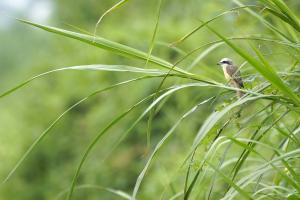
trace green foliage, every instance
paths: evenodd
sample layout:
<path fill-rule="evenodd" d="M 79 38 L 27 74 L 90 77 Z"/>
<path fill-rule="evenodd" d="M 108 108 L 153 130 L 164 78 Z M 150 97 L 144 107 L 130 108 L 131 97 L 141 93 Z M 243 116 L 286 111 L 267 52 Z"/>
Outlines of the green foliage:
<path fill-rule="evenodd" d="M 17 53 L 10 55 L 11 60 L 2 59 L 3 65 L 12 65 L 11 72 L 7 69 L 0 74 L 3 84 L 0 95 L 1 122 L 0 131 L 0 157 L 4 164 L 0 168 L 0 172 L 3 182 L 0 189 L 1 199 L 111 199 L 274 199 L 300 199 L 299 159 L 300 151 L 299 89 L 300 37 L 300 20 L 297 12 L 300 8 L 298 1 L 262 0 L 258 3 L 235 0 L 228 2 L 191 0 L 184 2 L 179 0 L 169 1 L 108 1 L 103 5 L 101 17 L 97 16 L 98 2 L 90 0 L 75 8 L 73 14 L 63 12 L 71 9 L 62 2 L 56 2 L 56 16 L 65 17 L 67 28 L 50 26 L 28 20 L 18 19 L 17 27 L 24 23 L 31 32 L 23 37 L 27 50 L 13 49 L 13 39 L 18 40 L 24 30 L 7 32 L 14 38 L 2 43 Z M 233 58 L 236 64 L 243 63 L 239 66 L 246 87 L 241 89 L 232 86 L 225 82 L 220 68 L 214 66 L 223 57 Z M 45 32 L 52 33 L 58 37 L 47 36 L 35 44 L 36 36 Z M 239 89 L 246 94 L 238 99 L 235 94 Z M 20 54 L 26 55 L 24 60 L 12 60 Z M 46 66 L 58 65 L 71 67 L 50 68 Z M 0 50 L 0 56 L 6 55 L 6 51 Z M 84 19 L 95 20 L 92 25 Z M 87 25 L 94 33 L 84 29 Z M 88 7 L 91 11 L 83 14 Z M 33 26 L 40 31 L 31 30 Z"/>

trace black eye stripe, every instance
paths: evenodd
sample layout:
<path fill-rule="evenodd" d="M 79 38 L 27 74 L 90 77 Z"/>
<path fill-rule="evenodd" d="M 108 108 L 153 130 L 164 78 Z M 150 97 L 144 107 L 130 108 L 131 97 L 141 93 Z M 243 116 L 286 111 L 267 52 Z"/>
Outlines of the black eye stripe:
<path fill-rule="evenodd" d="M 222 63 L 227 64 L 229 64 L 229 61 L 222 61 Z"/>

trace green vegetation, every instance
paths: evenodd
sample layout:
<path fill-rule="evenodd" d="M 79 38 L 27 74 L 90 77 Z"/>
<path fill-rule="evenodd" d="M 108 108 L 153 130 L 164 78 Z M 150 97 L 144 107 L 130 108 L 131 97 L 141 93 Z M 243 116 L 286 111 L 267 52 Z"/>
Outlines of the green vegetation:
<path fill-rule="evenodd" d="M 300 59 L 300 2 L 293 0 L 226 1 L 174 0 L 137 1 L 129 0 L 99 2 L 91 0 L 78 3 L 69 0 L 55 3 L 51 19 L 53 26 L 25 19 L 12 20 L 13 25 L 0 33 L 1 48 L 0 53 L 1 72 L 0 105 L 0 155 L 1 161 L 0 173 L 3 182 L 0 188 L 0 199 L 184 199 L 300 199 L 300 137 L 300 99 L 299 95 Z M 236 97 L 236 89 L 225 81 L 221 69 L 215 65 L 223 57 L 230 57 L 239 65 L 246 88 L 241 89 L 246 95 L 240 99 Z"/>

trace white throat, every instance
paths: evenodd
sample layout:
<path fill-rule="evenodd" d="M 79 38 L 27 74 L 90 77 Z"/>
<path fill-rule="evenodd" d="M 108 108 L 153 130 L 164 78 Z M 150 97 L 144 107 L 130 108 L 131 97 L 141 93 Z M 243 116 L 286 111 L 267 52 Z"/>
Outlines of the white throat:
<path fill-rule="evenodd" d="M 223 70 L 224 75 L 227 80 L 231 80 L 231 78 L 229 74 L 227 72 L 228 69 L 226 68 L 231 66 L 227 64 L 222 64 L 221 66 Z"/>
<path fill-rule="evenodd" d="M 221 64 L 221 66 L 224 72 L 224 69 L 225 71 L 228 66 L 229 68 L 229 65 L 227 64 Z"/>

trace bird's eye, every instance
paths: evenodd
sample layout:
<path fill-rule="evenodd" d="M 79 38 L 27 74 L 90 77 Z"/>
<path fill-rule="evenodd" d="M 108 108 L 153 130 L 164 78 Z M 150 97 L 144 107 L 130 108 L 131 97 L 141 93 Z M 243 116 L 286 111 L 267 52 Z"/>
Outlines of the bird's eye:
<path fill-rule="evenodd" d="M 222 63 L 227 64 L 229 64 L 228 61 L 222 61 Z"/>

